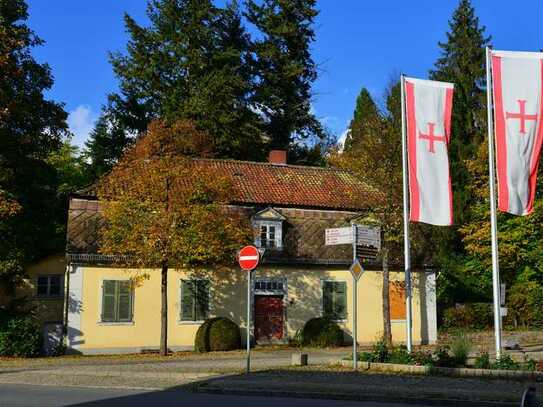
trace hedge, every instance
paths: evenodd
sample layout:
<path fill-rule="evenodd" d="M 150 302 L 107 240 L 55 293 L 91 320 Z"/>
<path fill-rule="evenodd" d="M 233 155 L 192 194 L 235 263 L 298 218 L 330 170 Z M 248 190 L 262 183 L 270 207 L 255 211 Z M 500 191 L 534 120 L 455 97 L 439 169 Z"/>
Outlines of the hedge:
<path fill-rule="evenodd" d="M 0 316 L 0 356 L 7 356 L 30 357 L 39 355 L 42 345 L 42 333 L 40 328 L 31 316 L 26 314 L 4 314 Z"/>
<path fill-rule="evenodd" d="M 199 328 L 195 337 L 195 350 L 198 352 L 223 351 L 235 350 L 241 348 L 241 339 L 240 330 L 237 324 L 227 318 L 221 317 L 217 317 L 206 320 Z"/>
<path fill-rule="evenodd" d="M 325 317 L 320 317 L 318 318 L 314 318 L 307 321 L 301 332 L 301 341 L 303 346 L 324 347 L 328 347 L 341 346 L 344 341 L 344 337 L 343 332 L 337 323 Z"/>

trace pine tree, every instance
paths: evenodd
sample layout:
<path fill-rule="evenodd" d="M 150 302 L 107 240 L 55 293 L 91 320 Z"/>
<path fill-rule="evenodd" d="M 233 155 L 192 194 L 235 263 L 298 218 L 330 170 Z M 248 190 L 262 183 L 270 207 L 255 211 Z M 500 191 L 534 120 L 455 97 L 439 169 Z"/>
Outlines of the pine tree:
<path fill-rule="evenodd" d="M 66 115 L 62 105 L 46 99 L 44 93 L 51 88 L 53 81 L 49 65 L 36 63 L 31 49 L 44 43 L 26 24 L 28 17 L 28 7 L 24 0 L 0 0 L 0 86 L 0 281 L 10 285 L 22 272 L 23 265 L 32 259 L 62 248 L 62 218 L 59 218 L 58 203 L 56 194 L 57 180 L 54 168 L 46 160 L 50 153 L 60 148 L 61 140 L 66 134 Z"/>
<path fill-rule="evenodd" d="M 480 24 L 470 0 L 461 0 L 449 23 L 450 29 L 447 35 L 447 41 L 439 44 L 441 51 L 441 55 L 430 74 L 431 78 L 435 80 L 452 82 L 455 84 L 452 121 L 452 135 L 451 142 L 449 147 L 455 204 L 455 223 L 460 224 L 466 219 L 469 197 L 465 190 L 465 186 L 468 182 L 469 175 L 464 162 L 473 157 L 479 144 L 483 141 L 485 133 L 484 109 L 486 105 L 484 97 L 485 73 L 485 47 L 489 44 L 490 38 L 485 36 L 485 27 Z"/>
<path fill-rule="evenodd" d="M 246 61 L 249 57 L 248 36 L 241 22 L 241 16 L 236 2 L 228 4 L 225 9 L 219 9 L 209 0 L 153 0 L 148 3 L 147 13 L 151 26 L 141 27 L 129 16 L 125 15 L 125 24 L 130 36 L 126 55 L 118 53 L 111 55 L 111 63 L 120 83 L 120 93 L 109 96 L 109 108 L 121 120 L 121 125 L 135 133 L 142 133 L 153 118 L 162 118 L 172 122 L 178 119 L 190 119 L 213 137 L 217 154 L 222 157 L 237 158 L 260 155 L 260 117 L 250 109 L 248 99 L 251 89 L 251 75 Z"/>
<path fill-rule="evenodd" d="M 259 5 L 253 0 L 248 0 L 246 15 L 250 23 L 254 24 L 263 36 L 252 43 L 255 56 L 254 67 L 257 78 L 253 100 L 255 106 L 262 114 L 266 120 L 265 127 L 267 135 L 271 140 L 271 146 L 275 148 L 287 148 L 296 140 L 323 136 L 322 126 L 311 111 L 311 87 L 317 76 L 317 67 L 311 56 L 310 46 L 316 37 L 312 26 L 318 13 L 315 0 L 265 0 Z"/>
<path fill-rule="evenodd" d="M 349 128 L 349 132 L 344 145 L 344 150 L 347 151 L 357 147 L 355 146 L 360 143 L 364 136 L 368 131 L 368 123 L 372 122 L 379 114 L 378 109 L 369 92 L 366 88 L 363 88 L 357 97 L 353 120 L 352 118 Z"/>
<path fill-rule="evenodd" d="M 119 122 L 115 120 L 107 110 L 104 110 L 96 123 L 94 128 L 85 144 L 85 148 L 83 155 L 88 163 L 86 168 L 87 176 L 90 181 L 95 180 L 111 170 L 121 157 L 126 147 L 131 144 L 132 138 L 128 136 L 128 131 L 121 126 Z"/>

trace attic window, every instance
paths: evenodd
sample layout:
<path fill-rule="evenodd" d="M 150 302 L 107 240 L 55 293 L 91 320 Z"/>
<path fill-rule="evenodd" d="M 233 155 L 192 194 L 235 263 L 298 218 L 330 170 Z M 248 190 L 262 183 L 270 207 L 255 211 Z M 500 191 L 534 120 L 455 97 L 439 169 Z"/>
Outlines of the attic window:
<path fill-rule="evenodd" d="M 252 220 L 255 233 L 255 245 L 258 247 L 278 250 L 282 250 L 282 229 L 285 218 L 282 214 L 272 208 L 268 208 L 255 214 Z"/>

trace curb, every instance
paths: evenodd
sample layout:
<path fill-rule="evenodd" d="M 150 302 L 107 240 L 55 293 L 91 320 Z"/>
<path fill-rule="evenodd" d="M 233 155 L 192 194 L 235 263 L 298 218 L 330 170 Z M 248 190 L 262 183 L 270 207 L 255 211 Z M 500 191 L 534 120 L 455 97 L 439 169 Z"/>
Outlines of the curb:
<path fill-rule="evenodd" d="M 490 369 L 460 368 L 453 368 L 426 366 L 406 365 L 400 364 L 369 362 L 359 362 L 356 364 L 361 371 L 367 371 L 395 373 L 404 373 L 424 375 L 430 375 L 434 374 L 444 376 L 459 377 L 480 378 L 511 379 L 522 380 L 543 381 L 543 372 L 529 371 L 500 370 Z M 352 366 L 354 362 L 347 360 L 341 360 L 339 363 L 343 366 Z"/>
<path fill-rule="evenodd" d="M 196 393 L 248 396 L 316 399 L 340 400 L 349 401 L 365 401 L 395 403 L 401 403 L 411 405 L 413 404 L 431 406 L 462 407 L 518 407 L 519 402 L 476 401 L 472 400 L 460 399 L 428 398 L 419 398 L 400 396 L 394 396 L 387 394 L 370 394 L 366 393 L 354 394 L 350 394 L 335 392 L 314 392 L 300 391 L 278 390 L 265 390 L 261 389 L 247 390 L 243 390 L 235 388 L 204 385 L 195 387 L 189 391 Z"/>

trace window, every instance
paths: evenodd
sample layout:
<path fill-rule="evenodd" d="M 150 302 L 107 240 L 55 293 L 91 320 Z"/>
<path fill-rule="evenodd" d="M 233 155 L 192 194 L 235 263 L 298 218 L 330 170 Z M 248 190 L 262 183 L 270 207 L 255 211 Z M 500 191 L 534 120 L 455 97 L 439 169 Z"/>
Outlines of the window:
<path fill-rule="evenodd" d="M 203 321 L 208 317 L 209 311 L 209 280 L 181 280 L 181 310 L 180 321 Z"/>
<path fill-rule="evenodd" d="M 347 317 L 347 291 L 346 282 L 324 281 L 323 284 L 323 314 L 324 316 L 334 320 L 345 320 Z"/>
<path fill-rule="evenodd" d="M 102 311 L 101 322 L 132 322 L 133 312 L 133 295 L 132 282 L 129 280 L 104 280 L 102 288 Z"/>
<path fill-rule="evenodd" d="M 257 238 L 256 245 L 262 248 L 272 248 L 279 249 L 282 247 L 281 230 L 281 222 L 269 221 L 258 221 L 257 223 L 259 234 Z"/>
<path fill-rule="evenodd" d="M 37 277 L 37 297 L 60 297 L 63 295 L 62 290 L 62 275 L 43 275 Z"/>
<path fill-rule="evenodd" d="M 392 320 L 406 320 L 406 300 L 405 283 L 400 281 L 391 281 L 389 287 L 390 318 Z"/>

